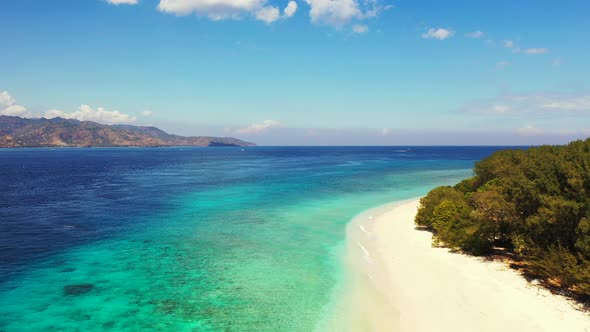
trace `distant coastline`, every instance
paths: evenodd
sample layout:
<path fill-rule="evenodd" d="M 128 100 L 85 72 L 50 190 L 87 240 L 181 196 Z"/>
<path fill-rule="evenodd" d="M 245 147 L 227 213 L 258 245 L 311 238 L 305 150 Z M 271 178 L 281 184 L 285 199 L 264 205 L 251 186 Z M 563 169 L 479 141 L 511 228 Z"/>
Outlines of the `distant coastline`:
<path fill-rule="evenodd" d="M 0 146 L 0 150 L 39 149 L 47 150 L 56 149 L 73 149 L 71 150 L 80 149 L 147 149 L 184 148 L 228 148 L 247 147 L 249 146 L 235 145 L 212 145 L 208 146 L 194 145 L 147 145 L 143 146 L 141 145 L 119 145 L 121 146 L 113 145 L 108 146 L 106 145 L 98 145 L 94 146 L 90 145 L 88 146 Z M 259 146 L 257 145 L 253 145 L 249 147 Z"/>
<path fill-rule="evenodd" d="M 178 147 L 182 146 L 201 147 L 232 147 L 253 146 L 257 144 L 230 137 L 191 136 L 187 137 L 167 133 L 155 127 L 124 125 L 107 125 L 89 121 L 81 121 L 72 119 L 56 118 L 48 119 L 44 118 L 34 119 L 29 119 L 13 116 L 0 116 L 0 148 L 49 148 L 68 147 L 77 148 L 100 147 Z"/>

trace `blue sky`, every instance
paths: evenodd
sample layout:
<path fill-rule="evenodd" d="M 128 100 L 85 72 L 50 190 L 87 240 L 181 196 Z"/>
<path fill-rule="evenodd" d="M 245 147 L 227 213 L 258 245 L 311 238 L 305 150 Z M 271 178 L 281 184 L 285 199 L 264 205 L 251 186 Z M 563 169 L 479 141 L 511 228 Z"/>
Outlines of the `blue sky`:
<path fill-rule="evenodd" d="M 590 4 L 587 0 L 569 1 L 522 0 L 517 1 L 329 0 L 113 0 L 117 5 L 104 0 L 0 0 L 0 113 L 32 117 L 59 116 L 110 123 L 127 123 L 156 126 L 178 134 L 236 136 L 263 144 L 312 144 L 527 144 L 560 143 L 590 135 Z"/>

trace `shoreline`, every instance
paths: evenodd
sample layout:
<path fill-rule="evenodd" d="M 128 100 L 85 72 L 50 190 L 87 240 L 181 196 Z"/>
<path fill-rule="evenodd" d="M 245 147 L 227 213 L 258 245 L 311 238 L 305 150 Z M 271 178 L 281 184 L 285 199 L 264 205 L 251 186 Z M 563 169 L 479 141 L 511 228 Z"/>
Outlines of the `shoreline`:
<path fill-rule="evenodd" d="M 448 248 L 433 248 L 431 244 L 432 234 L 426 231 L 415 230 L 413 221 L 419 205 L 419 198 L 389 203 L 366 211 L 358 215 L 347 225 L 344 269 L 347 275 L 332 310 L 333 314 L 322 330 L 326 331 L 470 331 L 551 331 L 590 332 L 590 315 L 578 310 L 574 302 L 562 296 L 552 294 L 547 289 L 531 284 L 515 270 L 498 261 L 488 261 L 478 257 L 450 252 Z"/>

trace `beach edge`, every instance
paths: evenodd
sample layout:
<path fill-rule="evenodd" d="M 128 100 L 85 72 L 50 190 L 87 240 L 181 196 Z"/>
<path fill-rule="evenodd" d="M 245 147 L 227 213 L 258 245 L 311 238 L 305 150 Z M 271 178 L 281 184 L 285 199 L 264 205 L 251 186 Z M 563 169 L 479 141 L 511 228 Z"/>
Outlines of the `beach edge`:
<path fill-rule="evenodd" d="M 365 211 L 352 219 L 347 225 L 344 270 L 347 275 L 338 297 L 333 305 L 332 318 L 326 322 L 321 330 L 326 331 L 471 331 L 476 327 L 481 331 L 556 331 L 560 330 L 590 332 L 590 315 L 580 311 L 574 302 L 530 283 L 516 271 L 511 269 L 502 262 L 485 260 L 477 257 L 451 252 L 447 249 L 432 246 L 432 233 L 415 229 L 414 220 L 420 204 L 420 197 L 388 203 Z"/>

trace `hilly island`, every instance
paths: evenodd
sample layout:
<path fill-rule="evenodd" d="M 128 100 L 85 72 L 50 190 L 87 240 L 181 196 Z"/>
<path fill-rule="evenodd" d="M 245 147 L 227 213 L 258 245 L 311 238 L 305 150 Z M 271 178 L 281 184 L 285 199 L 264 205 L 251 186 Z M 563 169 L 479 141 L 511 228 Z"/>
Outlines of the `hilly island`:
<path fill-rule="evenodd" d="M 172 146 L 199 146 L 203 147 L 226 146 L 256 146 L 252 143 L 230 137 L 193 136 L 187 137 L 167 133 L 157 127 L 125 125 L 107 125 L 89 121 L 81 121 L 73 119 L 56 118 L 48 119 L 44 118 L 32 119 L 10 116 L 0 116 L 0 148 L 33 147 L 88 147 L 92 146 L 109 147 L 149 147 Z"/>

